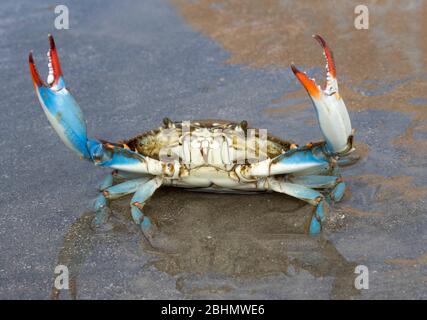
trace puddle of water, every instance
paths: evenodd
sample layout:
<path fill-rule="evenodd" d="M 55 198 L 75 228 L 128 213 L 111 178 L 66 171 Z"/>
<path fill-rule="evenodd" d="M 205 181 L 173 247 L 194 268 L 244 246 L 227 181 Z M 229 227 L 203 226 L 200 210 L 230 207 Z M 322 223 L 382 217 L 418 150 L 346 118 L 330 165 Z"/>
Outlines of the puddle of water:
<path fill-rule="evenodd" d="M 58 255 L 57 263 L 67 265 L 71 274 L 71 287 L 70 294 L 72 298 L 79 297 L 79 279 L 92 252 L 102 246 L 111 239 L 129 235 L 138 238 L 142 250 L 151 257 L 142 269 L 154 268 L 159 272 L 163 272 L 176 279 L 176 289 L 191 298 L 210 292 L 237 294 L 239 286 L 277 276 L 328 279 L 332 279 L 330 294 L 332 298 L 351 298 L 358 294 L 353 285 L 355 264 L 346 260 L 331 243 L 320 236 L 312 237 L 304 234 L 312 214 L 312 208 L 301 201 L 280 194 L 238 195 L 225 195 L 201 193 L 169 188 L 164 188 L 159 190 L 147 204 L 144 210 L 159 228 L 159 233 L 153 242 L 154 248 L 148 246 L 131 220 L 129 210 L 129 197 L 116 201 L 112 203 L 114 227 L 111 231 L 99 234 L 94 232 L 89 226 L 93 213 L 84 213 L 70 228 L 64 238 L 63 246 Z M 53 289 L 52 298 L 59 298 L 59 291 Z M 127 250 L 126 244 L 122 244 L 123 250 Z"/>

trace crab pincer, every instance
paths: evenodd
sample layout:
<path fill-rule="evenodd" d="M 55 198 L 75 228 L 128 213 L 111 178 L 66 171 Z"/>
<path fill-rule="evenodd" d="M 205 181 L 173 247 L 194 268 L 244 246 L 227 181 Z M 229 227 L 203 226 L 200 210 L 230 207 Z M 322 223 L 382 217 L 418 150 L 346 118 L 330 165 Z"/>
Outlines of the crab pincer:
<path fill-rule="evenodd" d="M 352 147 L 349 143 L 353 134 L 349 114 L 342 98 L 339 94 L 338 84 L 336 76 L 336 68 L 332 52 L 322 37 L 318 35 L 312 36 L 317 40 L 322 47 L 326 62 L 326 81 L 323 88 L 316 83 L 315 79 L 309 78 L 305 72 L 301 72 L 293 63 L 290 68 L 306 90 L 312 101 L 315 108 L 321 130 L 326 140 L 326 147 L 330 153 L 339 154 L 348 153 Z"/>
<path fill-rule="evenodd" d="M 29 55 L 29 64 L 30 72 L 37 97 L 42 108 L 51 124 L 63 142 L 71 149 L 84 158 L 91 158 L 87 146 L 87 131 L 82 112 L 76 101 L 66 88 L 54 40 L 51 34 L 49 36 L 48 67 L 49 72 L 46 82 L 42 80 L 36 67 L 32 52 Z"/>

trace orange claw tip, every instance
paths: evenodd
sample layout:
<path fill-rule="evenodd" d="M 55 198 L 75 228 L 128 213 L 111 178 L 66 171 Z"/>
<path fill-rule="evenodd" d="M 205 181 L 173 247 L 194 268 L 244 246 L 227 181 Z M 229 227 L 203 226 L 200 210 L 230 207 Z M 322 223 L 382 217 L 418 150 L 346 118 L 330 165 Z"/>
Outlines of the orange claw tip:
<path fill-rule="evenodd" d="M 320 91 L 318 87 L 315 82 L 311 79 L 304 73 L 298 70 L 296 66 L 293 64 L 291 64 L 291 68 L 293 72 L 297 78 L 301 83 L 307 91 L 311 97 L 315 98 L 319 98 L 320 96 Z"/>
<path fill-rule="evenodd" d="M 336 70 L 333 55 L 332 51 L 331 51 L 326 42 L 320 35 L 313 35 L 313 38 L 317 40 L 318 42 L 322 47 L 323 48 L 326 59 L 327 60 L 328 70 L 331 76 L 335 78 L 336 76 Z"/>
<path fill-rule="evenodd" d="M 30 71 L 34 85 L 41 86 L 43 85 L 43 83 L 40 77 L 36 68 L 32 52 L 30 52 L 29 55 L 29 65 Z"/>

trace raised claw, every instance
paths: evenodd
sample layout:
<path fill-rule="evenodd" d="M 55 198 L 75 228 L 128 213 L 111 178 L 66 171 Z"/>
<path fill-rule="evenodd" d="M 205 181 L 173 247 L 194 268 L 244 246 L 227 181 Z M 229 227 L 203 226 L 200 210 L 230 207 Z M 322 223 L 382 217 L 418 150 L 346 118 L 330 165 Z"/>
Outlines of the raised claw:
<path fill-rule="evenodd" d="M 322 37 L 318 35 L 312 36 L 317 40 L 322 47 L 324 55 L 326 59 L 326 82 L 322 89 L 315 80 L 308 77 L 306 73 L 302 72 L 293 64 L 291 64 L 291 69 L 308 93 L 316 110 L 320 127 L 326 141 L 326 146 L 329 153 L 342 155 L 346 154 L 352 150 L 351 142 L 352 130 L 349 114 L 341 96 L 339 95 L 335 64 L 332 52 Z"/>
<path fill-rule="evenodd" d="M 46 82 L 42 80 L 37 70 L 32 53 L 29 54 L 29 68 L 33 83 L 39 102 L 47 117 L 50 123 L 61 139 L 69 148 L 77 153 L 84 158 L 90 159 L 90 155 L 87 146 L 87 133 L 86 126 L 81 109 L 67 89 L 66 89 L 54 40 L 51 34 L 49 38 L 48 64 L 49 74 Z"/>

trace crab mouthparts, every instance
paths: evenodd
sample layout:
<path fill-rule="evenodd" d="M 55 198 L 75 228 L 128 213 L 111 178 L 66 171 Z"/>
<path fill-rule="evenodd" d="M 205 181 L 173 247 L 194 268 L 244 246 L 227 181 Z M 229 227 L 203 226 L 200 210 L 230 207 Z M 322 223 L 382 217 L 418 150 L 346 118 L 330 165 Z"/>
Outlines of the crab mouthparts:
<path fill-rule="evenodd" d="M 29 54 L 29 65 L 30 71 L 34 85 L 41 86 L 43 85 L 48 87 L 52 87 L 58 84 L 59 80 L 62 75 L 62 72 L 57 52 L 53 37 L 50 33 L 48 36 L 50 49 L 47 53 L 48 61 L 48 74 L 46 82 L 41 79 L 40 75 L 37 70 L 33 56 L 31 51 Z"/>
<path fill-rule="evenodd" d="M 309 78 L 306 73 L 301 71 L 292 63 L 291 66 L 292 71 L 310 95 L 311 96 L 317 98 L 320 94 L 322 92 L 327 95 L 331 95 L 337 92 L 336 79 L 336 70 L 332 52 L 329 48 L 324 39 L 319 35 L 313 35 L 313 38 L 316 39 L 323 49 L 323 54 L 326 60 L 326 80 L 325 84 L 321 87 L 317 84 L 314 78 Z"/>

